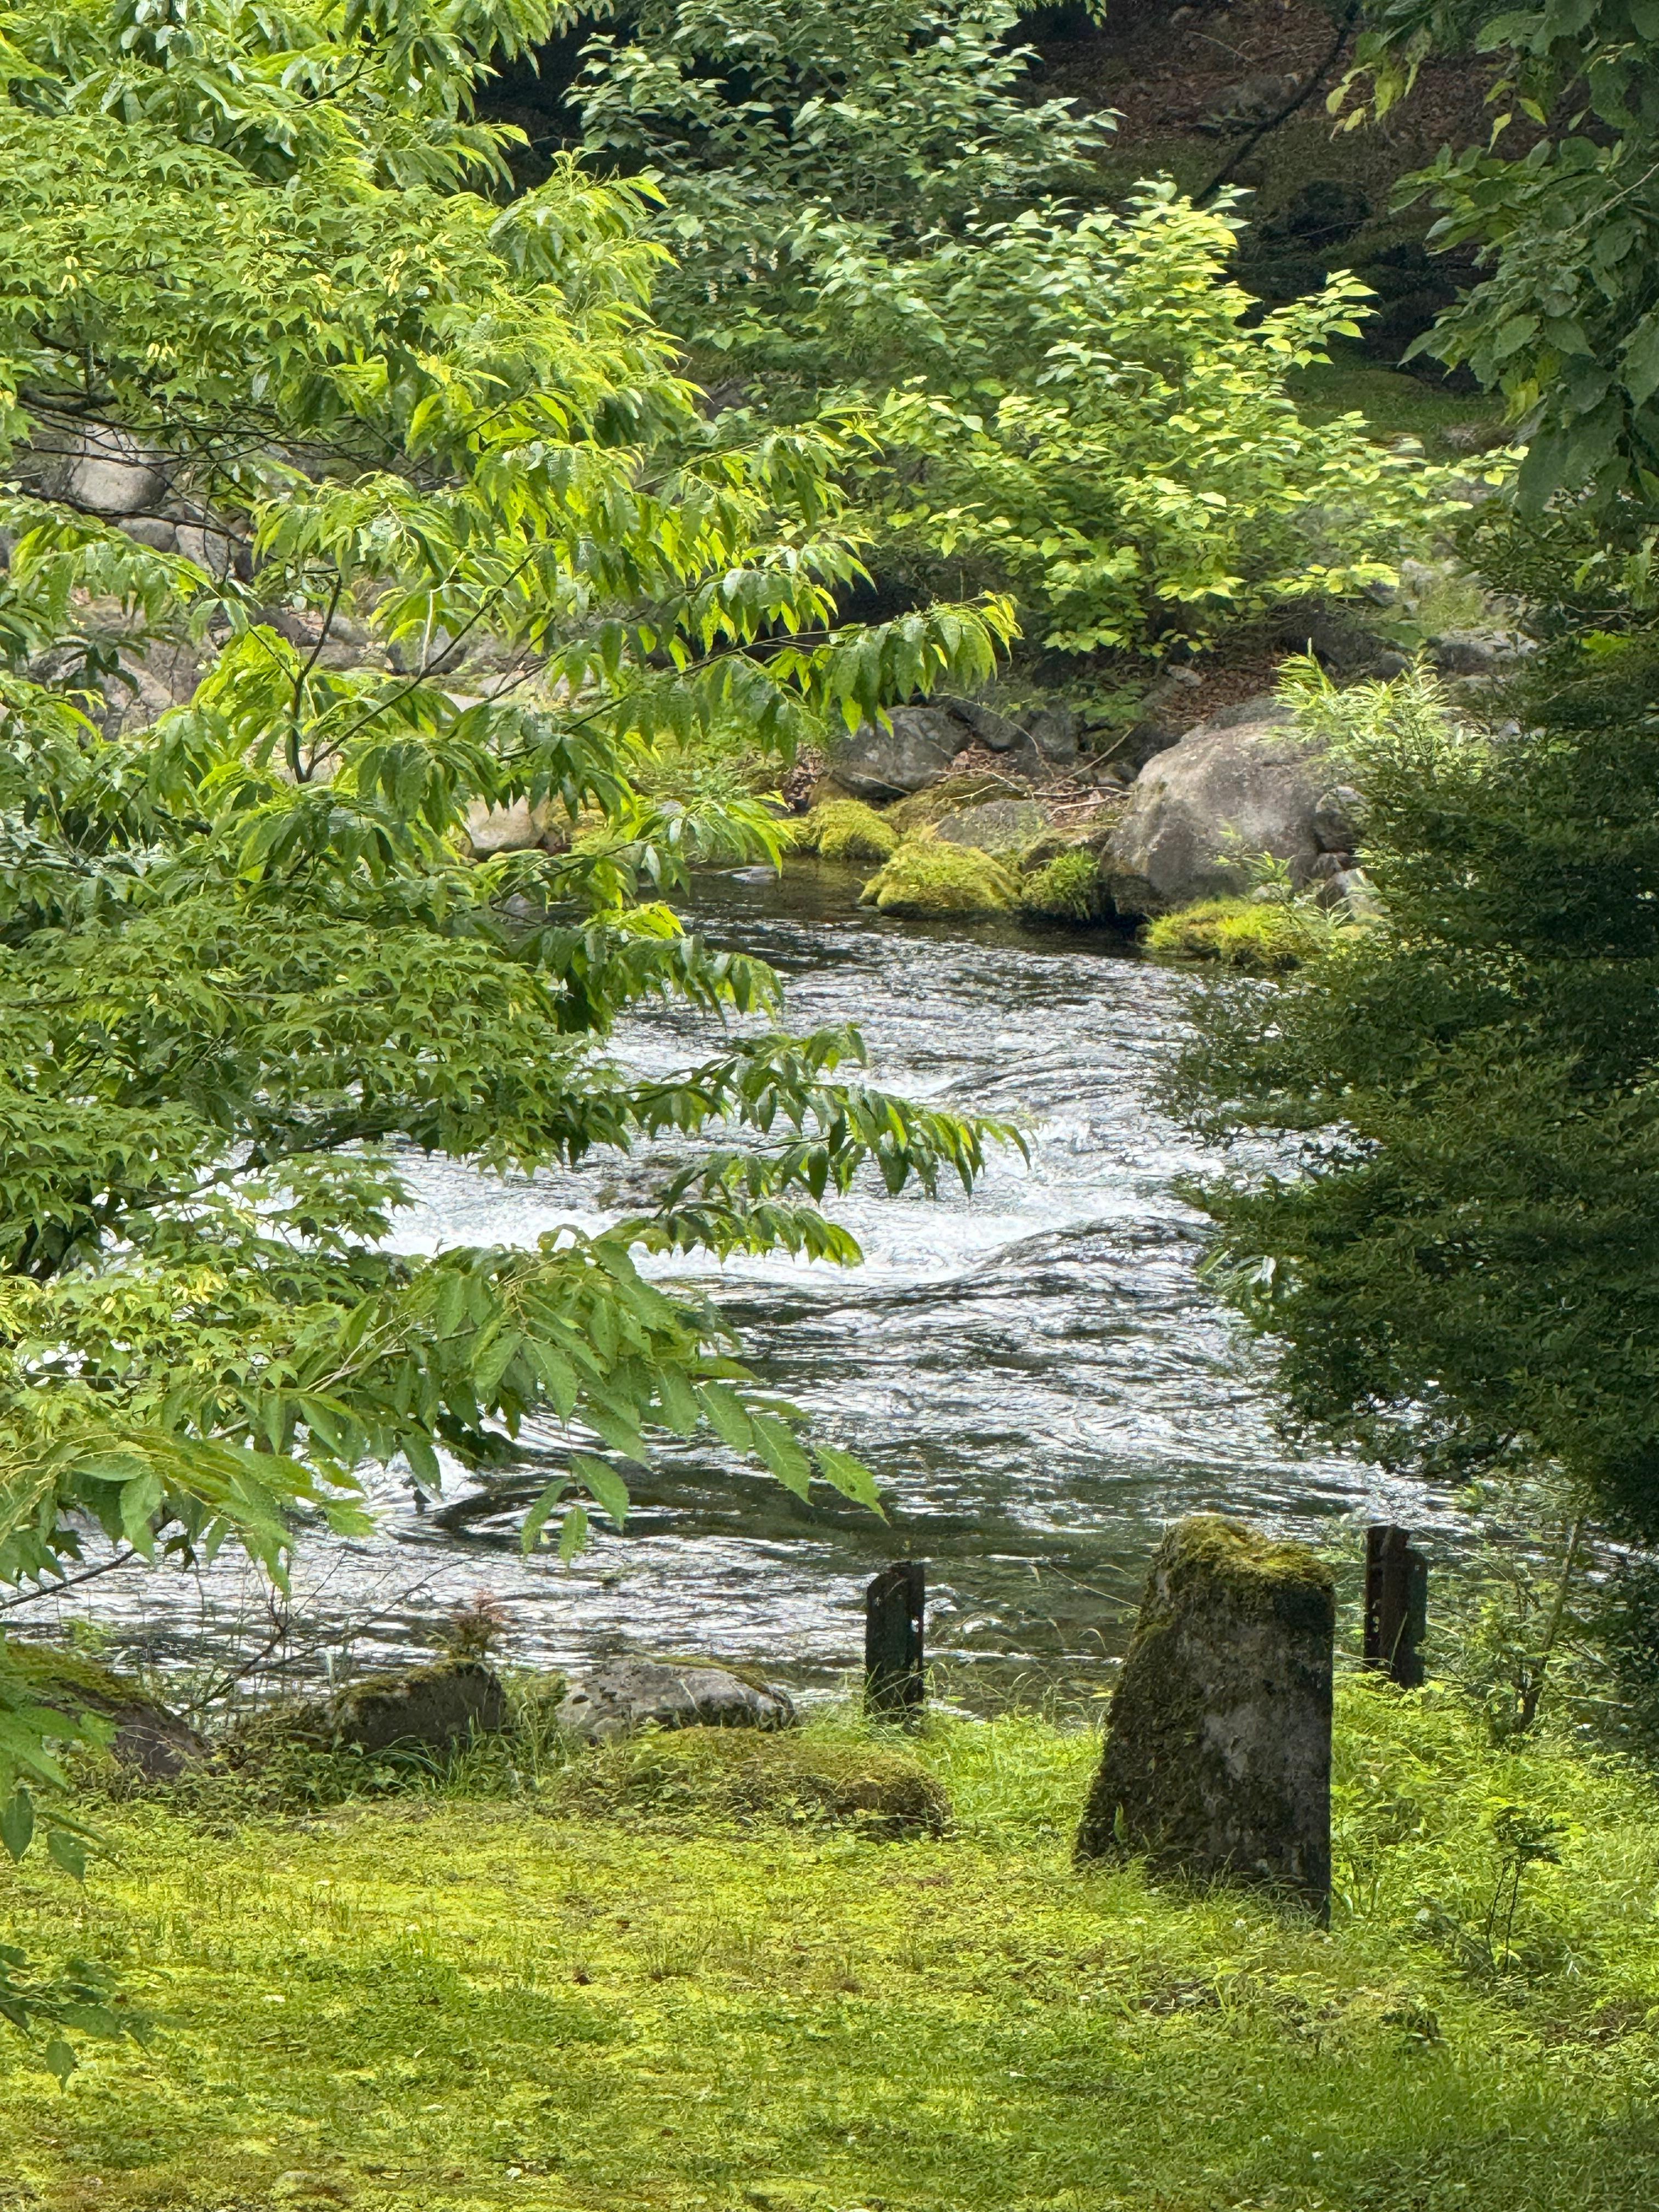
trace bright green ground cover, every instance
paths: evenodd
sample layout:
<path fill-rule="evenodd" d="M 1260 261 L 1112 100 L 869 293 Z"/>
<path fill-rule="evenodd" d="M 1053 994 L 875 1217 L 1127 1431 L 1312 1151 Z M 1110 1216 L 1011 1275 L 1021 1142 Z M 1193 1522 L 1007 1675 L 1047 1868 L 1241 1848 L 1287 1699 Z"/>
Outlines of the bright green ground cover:
<path fill-rule="evenodd" d="M 1029 1720 L 936 1724 L 919 1753 L 952 1795 L 957 1823 L 942 1838 L 888 1844 L 798 1819 L 713 1820 L 709 1797 L 730 1765 L 692 1737 L 601 1755 L 576 1771 L 525 1752 L 514 1779 L 499 1757 L 428 1793 L 280 1818 L 210 1790 L 193 1808 L 140 1800 L 107 1808 L 121 1859 L 91 1872 L 84 1893 L 33 1860 L 0 1878 L 0 1921 L 40 1954 L 74 1948 L 106 1954 L 165 2021 L 149 2056 L 96 2045 L 63 2094 L 12 2044 L 0 2045 L 0 2205 L 233 2209 L 344 2200 L 373 2212 L 492 2207 L 797 2207 L 963 2212 L 1633 2212 L 1653 2201 L 1659 2084 L 1659 1804 L 1641 1775 L 1555 1744 L 1494 1753 L 1449 1692 L 1408 1700 L 1352 1684 L 1341 1700 L 1338 1905 L 1328 1935 L 1243 1896 L 1149 1888 L 1136 1870 L 1073 1873 L 1067 1846 L 1095 1753 L 1091 1737 Z M 1564 1822 L 1559 1862 L 1527 1873 L 1508 1941 L 1487 1912 L 1501 1874 L 1503 1805 Z M 848 1747 L 832 1723 L 809 1733 L 818 1755 Z"/>

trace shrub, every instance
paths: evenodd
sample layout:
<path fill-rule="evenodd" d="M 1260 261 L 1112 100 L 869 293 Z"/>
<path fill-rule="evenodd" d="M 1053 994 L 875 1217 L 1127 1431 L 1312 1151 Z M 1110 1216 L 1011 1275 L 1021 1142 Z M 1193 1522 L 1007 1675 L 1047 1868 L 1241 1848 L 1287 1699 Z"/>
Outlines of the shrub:
<path fill-rule="evenodd" d="M 983 914 L 1013 910 L 1018 900 L 1017 883 L 1006 866 L 990 854 L 924 837 L 906 841 L 865 887 L 861 902 L 873 904 L 881 911 L 922 917 L 955 914 Z"/>
<path fill-rule="evenodd" d="M 1036 918 L 1083 921 L 1097 919 L 1103 912 L 1098 859 L 1091 850 L 1079 847 L 1060 854 L 1025 880 L 1021 888 L 1018 901 L 1021 910 Z"/>

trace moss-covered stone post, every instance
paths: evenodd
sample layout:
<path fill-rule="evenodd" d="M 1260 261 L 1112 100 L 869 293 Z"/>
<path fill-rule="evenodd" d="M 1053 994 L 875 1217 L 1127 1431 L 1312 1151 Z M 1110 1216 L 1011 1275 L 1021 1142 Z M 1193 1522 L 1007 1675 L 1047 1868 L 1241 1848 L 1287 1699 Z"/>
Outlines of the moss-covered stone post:
<path fill-rule="evenodd" d="M 1076 1843 L 1079 1860 L 1143 1856 L 1161 1871 L 1259 1885 L 1328 1910 L 1330 1882 L 1330 1784 L 1334 1599 L 1329 1572 L 1306 1547 L 1273 1541 L 1239 1522 L 1203 1515 L 1176 1524 L 1158 1552 L 1108 1717 L 1107 1741 Z"/>

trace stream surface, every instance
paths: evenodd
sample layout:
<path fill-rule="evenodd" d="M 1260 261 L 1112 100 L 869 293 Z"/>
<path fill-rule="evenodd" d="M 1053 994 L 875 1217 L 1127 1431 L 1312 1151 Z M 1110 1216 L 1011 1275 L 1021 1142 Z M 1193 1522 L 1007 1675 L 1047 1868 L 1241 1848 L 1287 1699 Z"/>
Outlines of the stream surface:
<path fill-rule="evenodd" d="M 1197 1278 L 1201 1224 L 1171 1187 L 1206 1158 L 1149 1103 L 1157 1064 L 1180 1032 L 1184 978 L 1096 937 L 897 923 L 854 904 L 854 884 L 829 869 L 707 879 L 692 918 L 712 941 L 767 958 L 787 980 L 786 1022 L 797 1031 L 857 1022 L 880 1084 L 921 1100 L 1020 1122 L 1031 1157 L 1001 1149 L 974 1194 L 888 1200 L 873 1183 L 835 1206 L 866 1254 L 855 1271 L 750 1259 L 703 1271 L 760 1372 L 878 1474 L 887 1522 L 816 1490 L 811 1510 L 714 1446 L 671 1448 L 633 1485 L 637 1505 L 621 1534 L 596 1520 L 592 1547 L 573 1565 L 520 1557 L 510 1513 L 443 1527 L 394 1475 L 376 1480 L 379 1532 L 362 1541 L 303 1537 L 284 1617 L 235 1557 L 187 1576 L 127 1568 L 9 1616 L 32 1630 L 95 1620 L 118 1660 L 246 1670 L 249 1683 L 405 1660 L 429 1646 L 443 1609 L 488 1591 L 507 1612 L 507 1660 L 561 1668 L 616 1653 L 722 1654 L 810 1689 L 828 1686 L 861 1660 L 863 1584 L 890 1558 L 927 1561 L 929 1653 L 969 1705 L 1060 1685 L 1071 1695 L 1105 1686 L 1149 1553 L 1170 1519 L 1200 1509 L 1238 1514 L 1279 1532 L 1328 1537 L 1340 1517 L 1395 1518 L 1451 1534 L 1457 1517 L 1422 1488 L 1349 1461 L 1298 1451 L 1274 1434 L 1264 1361 Z M 673 1152 L 666 1149 L 573 1172 L 496 1180 L 447 1163 L 414 1163 L 417 1205 L 398 1224 L 402 1247 L 532 1240 L 546 1228 L 635 1207 Z M 716 1025 L 677 1007 L 631 1018 L 616 1040 L 619 1059 L 660 1073 L 718 1050 Z"/>

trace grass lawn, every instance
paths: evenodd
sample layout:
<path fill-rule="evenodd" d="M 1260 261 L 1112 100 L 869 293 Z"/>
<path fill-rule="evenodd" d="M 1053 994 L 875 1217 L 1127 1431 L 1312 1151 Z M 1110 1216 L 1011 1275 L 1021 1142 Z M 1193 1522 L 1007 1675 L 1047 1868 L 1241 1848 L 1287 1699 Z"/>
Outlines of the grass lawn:
<path fill-rule="evenodd" d="M 899 2212 L 1638 2212 L 1659 2194 L 1659 1802 L 1640 1773 L 1554 1742 L 1498 1753 L 1449 1692 L 1397 1696 L 1352 1681 L 1341 1692 L 1337 1904 L 1329 1933 L 1244 1894 L 1150 1887 L 1138 1869 L 1074 1873 L 1068 1843 L 1097 1750 L 1093 1737 L 1026 1719 L 936 1723 L 914 1749 L 955 1807 L 945 1834 L 887 1842 L 810 1809 L 801 1774 L 885 1755 L 833 1718 L 788 1739 L 674 1736 L 563 1760 L 544 1747 L 476 1757 L 440 1785 L 286 1815 L 210 1785 L 192 1802 L 136 1798 L 98 1809 L 119 1856 L 92 1868 L 82 1892 L 37 1854 L 0 1876 L 0 1931 L 44 1965 L 71 1950 L 107 1959 L 159 2022 L 150 2051 L 93 2043 L 63 2093 L 16 2037 L 0 2042 L 0 2206 L 232 2212 L 332 2203 L 425 2212 L 487 2207 L 766 2207 Z M 1511 1925 L 1489 1911 L 1504 1871 L 1503 1806 L 1559 1822 L 1559 1859 L 1526 1870 Z"/>

